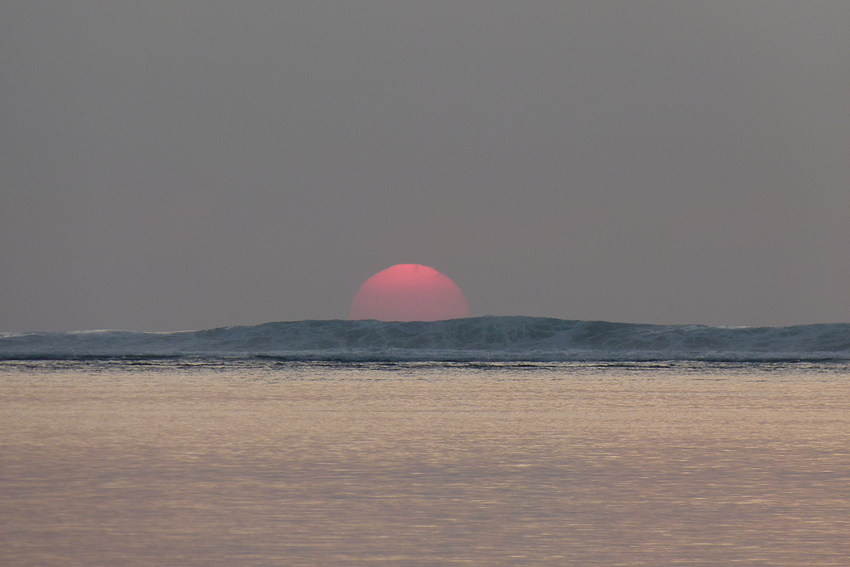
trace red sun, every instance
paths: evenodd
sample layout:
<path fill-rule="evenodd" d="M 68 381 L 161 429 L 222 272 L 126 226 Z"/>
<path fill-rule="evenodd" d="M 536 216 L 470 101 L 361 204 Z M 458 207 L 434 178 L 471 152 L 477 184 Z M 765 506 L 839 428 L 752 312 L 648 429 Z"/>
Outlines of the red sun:
<path fill-rule="evenodd" d="M 470 313 L 467 303 L 460 289 L 452 280 L 440 272 L 427 266 L 415 264 L 398 264 L 377 273 L 365 281 L 355 296 L 351 306 L 350 320 L 375 319 L 383 321 L 433 321 L 469 317 Z"/>

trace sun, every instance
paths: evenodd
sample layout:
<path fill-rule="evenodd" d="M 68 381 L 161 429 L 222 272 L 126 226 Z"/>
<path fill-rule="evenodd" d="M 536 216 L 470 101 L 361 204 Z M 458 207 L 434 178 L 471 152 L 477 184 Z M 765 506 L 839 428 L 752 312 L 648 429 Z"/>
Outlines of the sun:
<path fill-rule="evenodd" d="M 350 320 L 374 319 L 384 321 L 433 321 L 469 317 L 470 313 L 467 302 L 458 286 L 448 277 L 431 267 L 415 264 L 398 264 L 377 273 L 365 281 L 353 299 L 350 312 Z"/>

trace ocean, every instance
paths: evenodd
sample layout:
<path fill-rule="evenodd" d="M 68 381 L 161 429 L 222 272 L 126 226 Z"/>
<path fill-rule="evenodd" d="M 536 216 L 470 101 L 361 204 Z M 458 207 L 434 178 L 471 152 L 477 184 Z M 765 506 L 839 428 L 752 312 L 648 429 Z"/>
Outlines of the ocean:
<path fill-rule="evenodd" d="M 633 325 L 526 318 L 483 318 L 432 323 L 309 321 L 179 333 L 88 332 L 0 334 L 0 565 L 182 565 L 488 565 L 849 565 L 850 556 L 850 324 L 758 329 Z"/>

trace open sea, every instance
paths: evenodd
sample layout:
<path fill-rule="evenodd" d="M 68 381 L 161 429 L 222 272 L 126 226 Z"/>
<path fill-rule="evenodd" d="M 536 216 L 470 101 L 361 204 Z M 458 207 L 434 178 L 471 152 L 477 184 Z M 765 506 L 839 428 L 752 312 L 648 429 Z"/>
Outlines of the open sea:
<path fill-rule="evenodd" d="M 428 324 L 383 324 L 375 322 L 306 322 L 169 334 L 114 332 L 0 334 L 0 566 L 275 565 L 298 566 L 477 566 L 850 565 L 850 325 L 749 329 L 636 326 L 523 318 L 487 318 Z"/>

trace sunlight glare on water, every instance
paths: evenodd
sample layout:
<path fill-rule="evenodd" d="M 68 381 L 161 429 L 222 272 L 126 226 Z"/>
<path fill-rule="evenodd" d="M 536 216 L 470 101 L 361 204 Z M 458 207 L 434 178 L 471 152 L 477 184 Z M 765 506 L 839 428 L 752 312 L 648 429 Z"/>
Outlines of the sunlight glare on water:
<path fill-rule="evenodd" d="M 701 365 L 695 363 L 504 365 L 438 364 L 287 364 L 271 362 L 4 362 L 0 367 L 0 564 L 5 566 L 58 565 L 489 565 L 848 565 L 850 553 L 850 370 L 845 364 Z"/>

